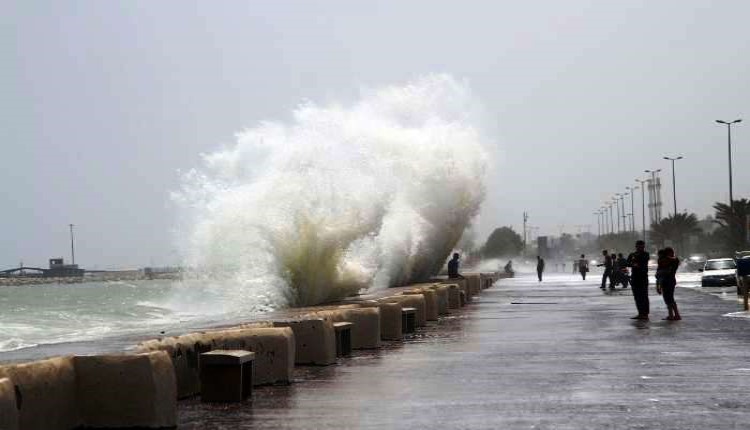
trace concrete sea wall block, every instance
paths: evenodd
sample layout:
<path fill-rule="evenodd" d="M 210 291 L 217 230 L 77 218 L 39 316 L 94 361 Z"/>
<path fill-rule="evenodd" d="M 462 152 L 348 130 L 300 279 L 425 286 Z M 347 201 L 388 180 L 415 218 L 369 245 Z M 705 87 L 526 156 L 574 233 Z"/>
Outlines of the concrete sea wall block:
<path fill-rule="evenodd" d="M 19 430 L 19 415 L 16 400 L 15 386 L 11 380 L 7 378 L 0 378 L 0 430 Z"/>
<path fill-rule="evenodd" d="M 448 284 L 448 305 L 449 309 L 458 309 L 462 306 L 461 301 L 461 291 L 459 285 L 455 284 Z"/>
<path fill-rule="evenodd" d="M 361 307 L 377 307 L 380 311 L 380 326 L 381 340 L 400 340 L 403 338 L 402 327 L 402 319 L 401 315 L 402 305 L 399 303 L 388 303 L 373 300 L 361 302 Z"/>
<path fill-rule="evenodd" d="M 295 339 L 293 330 L 289 327 L 234 329 L 206 333 L 206 343 L 210 344 L 213 349 L 234 349 L 250 351 L 255 353 L 254 365 L 255 369 L 254 385 L 262 385 L 280 383 L 288 383 L 292 382 L 296 351 Z"/>
<path fill-rule="evenodd" d="M 438 307 L 439 307 L 437 293 L 433 290 L 429 288 L 419 288 L 421 289 L 410 290 L 403 293 L 404 295 L 415 294 L 420 294 L 424 296 L 425 300 L 425 312 L 427 321 L 437 321 L 439 312 Z"/>
<path fill-rule="evenodd" d="M 418 327 L 422 327 L 426 326 L 427 319 L 426 318 L 426 301 L 423 294 L 411 294 L 407 295 L 403 295 L 391 296 L 378 300 L 382 302 L 390 302 L 399 303 L 404 307 L 412 307 L 416 309 L 416 324 Z"/>
<path fill-rule="evenodd" d="M 200 393 L 200 378 L 199 357 L 200 353 L 209 351 L 212 347 L 208 344 L 205 344 L 205 336 L 201 333 L 193 333 L 180 336 L 147 341 L 138 345 L 135 351 L 143 353 L 153 351 L 165 351 L 170 355 L 174 369 L 177 382 L 177 391 L 179 399 L 190 397 Z"/>
<path fill-rule="evenodd" d="M 480 294 L 481 290 L 480 275 L 478 274 L 467 274 L 465 279 L 467 284 L 467 296 L 475 296 Z"/>
<path fill-rule="evenodd" d="M 156 428 L 175 427 L 177 422 L 177 388 L 174 370 L 169 354 L 165 350 L 143 354 L 125 355 L 80 356 L 74 358 L 77 383 L 78 408 L 83 426 L 94 428 L 116 428 L 121 427 Z"/>
<path fill-rule="evenodd" d="M 278 327 L 289 327 L 294 332 L 295 346 L 295 364 L 329 365 L 336 362 L 336 342 L 335 333 L 332 321 L 321 318 L 310 318 L 303 319 L 273 322 Z"/>
<path fill-rule="evenodd" d="M 8 378 L 13 383 L 18 407 L 18 428 L 25 430 L 68 430 L 78 427 L 81 423 L 77 408 L 76 385 L 76 374 L 72 357 L 57 357 L 50 359 L 14 365 L 8 365 L 0 367 L 0 378 Z"/>
<path fill-rule="evenodd" d="M 440 284 L 436 284 L 430 287 L 435 293 L 437 297 L 438 311 L 438 315 L 445 315 L 449 313 L 449 289 L 447 285 Z"/>
<path fill-rule="evenodd" d="M 380 347 L 380 338 L 381 334 L 380 323 L 380 311 L 379 307 L 362 307 L 358 305 L 355 307 L 347 306 L 340 309 L 316 312 L 315 315 L 333 322 L 350 322 L 353 324 L 351 330 L 351 341 L 353 349 L 372 349 Z"/>

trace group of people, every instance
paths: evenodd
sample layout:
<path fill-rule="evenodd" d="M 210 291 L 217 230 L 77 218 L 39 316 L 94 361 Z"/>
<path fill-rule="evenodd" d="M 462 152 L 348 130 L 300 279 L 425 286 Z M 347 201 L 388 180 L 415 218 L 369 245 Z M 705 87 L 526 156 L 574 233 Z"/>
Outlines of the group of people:
<path fill-rule="evenodd" d="M 600 289 L 606 289 L 607 280 L 609 280 L 609 289 L 615 289 L 617 284 L 621 284 L 626 289 L 630 283 L 638 314 L 630 319 L 649 320 L 650 306 L 648 295 L 648 265 L 650 258 L 649 253 L 645 251 L 645 242 L 639 239 L 635 245 L 635 251 L 625 258 L 622 253 L 610 253 L 606 250 L 602 251 L 604 261 L 597 267 L 604 267 Z M 676 285 L 676 275 L 680 262 L 676 256 L 673 248 L 669 247 L 658 251 L 656 278 L 656 292 L 662 296 L 668 310 L 668 316 L 663 319 L 673 321 L 682 320 L 674 297 Z M 458 273 L 459 261 L 459 254 L 455 253 L 452 260 L 448 264 L 448 278 L 464 278 Z M 589 263 L 583 253 L 574 265 L 585 281 L 589 268 Z M 537 256 L 537 273 L 539 282 L 542 282 L 545 265 L 545 261 L 541 256 Z M 507 273 L 512 273 L 512 262 L 509 261 L 504 268 Z"/>
<path fill-rule="evenodd" d="M 622 254 L 609 254 L 607 250 L 603 250 L 604 262 L 597 266 L 604 267 L 604 272 L 602 278 L 601 289 L 605 289 L 608 278 L 610 282 L 609 288 L 614 289 L 617 283 L 623 283 L 623 288 L 627 288 L 628 280 L 631 285 L 637 311 L 637 315 L 631 318 L 638 320 L 649 320 L 650 306 L 648 295 L 648 265 L 650 257 L 649 253 L 645 251 L 645 242 L 639 239 L 636 243 L 636 251 L 632 253 L 625 259 Z M 681 316 L 674 298 L 674 294 L 676 286 L 676 273 L 680 263 L 673 248 L 669 247 L 658 251 L 656 278 L 656 292 L 662 296 L 668 310 L 668 316 L 664 320 L 674 321 L 681 320 Z M 627 273 L 627 268 L 630 268 L 630 277 Z"/>
<path fill-rule="evenodd" d="M 606 289 L 606 283 L 609 279 L 609 289 L 615 289 L 617 285 L 622 285 L 622 288 L 627 288 L 630 280 L 628 273 L 629 263 L 622 253 L 610 253 L 606 250 L 602 251 L 603 258 L 603 262 L 597 265 L 597 267 L 604 267 L 604 272 L 602 278 L 601 289 Z"/>

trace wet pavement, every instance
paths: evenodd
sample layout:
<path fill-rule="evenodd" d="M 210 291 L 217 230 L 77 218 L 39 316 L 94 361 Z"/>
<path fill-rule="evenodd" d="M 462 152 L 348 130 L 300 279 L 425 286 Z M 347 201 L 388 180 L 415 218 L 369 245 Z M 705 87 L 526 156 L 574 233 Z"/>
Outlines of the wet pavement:
<path fill-rule="evenodd" d="M 379 351 L 359 352 L 331 367 L 297 367 L 293 385 L 256 388 L 252 401 L 228 406 L 206 405 L 195 399 L 179 403 L 180 429 L 326 429 L 330 428 L 479 429 L 735 429 L 750 427 L 750 319 L 722 316 L 740 310 L 736 300 L 721 300 L 722 289 L 710 294 L 700 289 L 678 288 L 676 295 L 684 320 L 679 322 L 660 321 L 667 313 L 659 295 L 651 295 L 652 321 L 639 323 L 628 319 L 636 313 L 629 290 L 601 291 L 594 280 L 584 282 L 571 275 L 551 275 L 541 285 L 531 276 L 502 280 L 459 313 L 431 325 L 405 342 L 391 343 Z"/>

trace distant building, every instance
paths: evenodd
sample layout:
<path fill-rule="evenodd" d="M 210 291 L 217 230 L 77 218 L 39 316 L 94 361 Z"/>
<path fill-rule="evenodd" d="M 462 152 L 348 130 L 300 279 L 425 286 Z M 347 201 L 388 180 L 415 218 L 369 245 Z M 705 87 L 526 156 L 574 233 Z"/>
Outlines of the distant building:
<path fill-rule="evenodd" d="M 45 277 L 65 277 L 84 276 L 84 270 L 79 268 L 77 264 L 72 264 L 66 265 L 63 258 L 53 258 L 49 260 L 49 268 L 44 274 Z"/>

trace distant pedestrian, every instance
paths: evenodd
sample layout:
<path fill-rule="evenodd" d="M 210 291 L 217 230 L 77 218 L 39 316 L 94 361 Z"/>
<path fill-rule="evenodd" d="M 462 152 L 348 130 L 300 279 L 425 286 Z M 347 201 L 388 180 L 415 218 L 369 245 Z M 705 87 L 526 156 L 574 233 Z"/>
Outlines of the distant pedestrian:
<path fill-rule="evenodd" d="M 540 257 L 542 256 L 537 256 L 537 270 L 538 278 L 539 282 L 542 282 L 544 269 L 545 269 L 545 262 L 543 258 Z"/>
<path fill-rule="evenodd" d="M 454 253 L 452 259 L 448 263 L 448 277 L 451 279 L 463 279 L 464 277 L 459 274 L 459 260 L 460 256 L 458 253 Z"/>
<path fill-rule="evenodd" d="M 645 242 L 641 240 L 636 242 L 636 251 L 628 256 L 628 263 L 631 269 L 631 283 L 634 299 L 638 314 L 630 319 L 649 320 L 649 309 L 648 286 L 649 282 L 648 277 L 648 264 L 650 256 L 645 250 Z"/>
<path fill-rule="evenodd" d="M 622 253 L 618 253 L 617 263 L 618 269 L 619 282 L 622 284 L 622 288 L 627 288 L 629 283 L 628 264 L 627 260 Z"/>
<path fill-rule="evenodd" d="M 610 254 L 610 258 L 612 266 L 610 278 L 611 278 L 610 285 L 609 289 L 615 289 L 620 282 L 621 281 L 620 276 L 620 270 L 619 261 L 616 254 L 614 252 Z"/>
<path fill-rule="evenodd" d="M 573 271 L 571 272 L 574 274 L 579 271 L 579 262 L 578 260 L 574 260 L 572 264 Z"/>
<path fill-rule="evenodd" d="M 597 267 L 604 267 L 604 271 L 602 277 L 601 285 L 600 288 L 604 290 L 606 287 L 607 279 L 611 280 L 610 281 L 610 288 L 612 284 L 611 276 L 612 274 L 612 262 L 610 258 L 607 250 L 602 250 L 603 259 L 603 263 L 597 265 Z"/>
<path fill-rule="evenodd" d="M 504 268 L 504 272 L 509 275 L 513 275 L 514 273 L 513 267 L 512 264 L 512 260 L 509 260 L 505 266 Z"/>
<path fill-rule="evenodd" d="M 580 259 L 579 259 L 577 264 L 578 268 L 583 280 L 587 279 L 586 278 L 586 274 L 589 270 L 588 262 L 585 258 L 585 254 L 581 254 Z"/>
<path fill-rule="evenodd" d="M 564 273 L 565 271 L 566 263 L 562 263 L 562 272 Z"/>
<path fill-rule="evenodd" d="M 657 292 L 661 294 L 668 310 L 668 316 L 663 320 L 673 321 L 682 320 L 674 298 L 674 294 L 676 286 L 676 273 L 680 263 L 679 259 L 675 255 L 675 251 L 670 247 L 666 247 L 663 252 L 657 263 L 657 277 L 658 281 L 657 286 Z"/>

